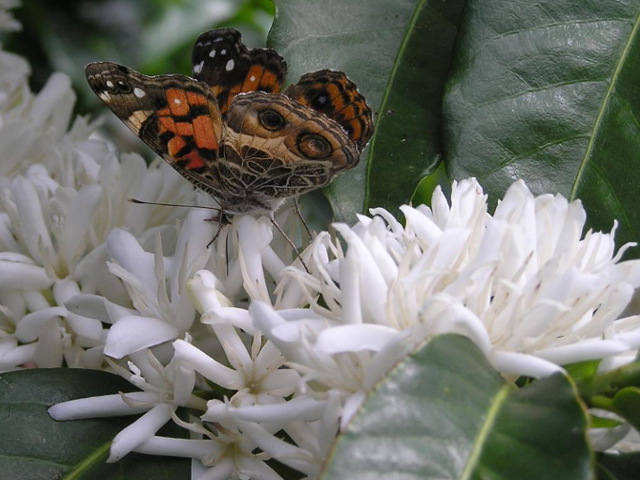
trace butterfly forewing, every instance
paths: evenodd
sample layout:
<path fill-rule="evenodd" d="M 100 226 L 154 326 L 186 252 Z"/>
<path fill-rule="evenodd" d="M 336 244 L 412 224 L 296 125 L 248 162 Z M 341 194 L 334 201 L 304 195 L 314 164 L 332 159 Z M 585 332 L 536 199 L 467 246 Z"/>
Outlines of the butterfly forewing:
<path fill-rule="evenodd" d="M 334 120 L 344 128 L 350 138 L 361 151 L 369 140 L 373 131 L 373 124 L 372 113 L 363 95 L 359 93 L 355 84 L 349 80 L 343 72 L 328 70 L 321 70 L 303 75 L 297 83 L 289 86 L 284 92 L 288 97 L 321 113 Z"/>
<path fill-rule="evenodd" d="M 269 93 L 276 93 L 280 91 L 286 75 L 287 66 L 283 58 L 274 49 L 248 49 L 241 41 L 241 34 L 236 29 L 219 29 L 206 32 L 199 36 L 193 49 L 192 55 L 193 77 L 209 85 L 217 99 L 220 110 L 224 115 L 236 94 L 244 92 L 261 91 Z"/>
<path fill-rule="evenodd" d="M 147 76 L 123 66 L 108 62 L 90 63 L 86 68 L 87 79 L 92 89 L 117 116 L 156 153 L 162 156 L 177 170 L 205 190 L 211 190 L 217 182 L 211 175 L 211 167 L 219 158 L 222 129 L 222 120 L 214 96 L 206 86 L 186 76 L 174 75 Z"/>

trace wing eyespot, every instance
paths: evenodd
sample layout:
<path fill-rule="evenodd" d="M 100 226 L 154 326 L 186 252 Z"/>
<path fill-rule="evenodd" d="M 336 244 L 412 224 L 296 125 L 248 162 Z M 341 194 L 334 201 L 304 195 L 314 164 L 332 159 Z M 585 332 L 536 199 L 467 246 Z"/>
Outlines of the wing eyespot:
<path fill-rule="evenodd" d="M 286 126 L 286 122 L 283 116 L 279 113 L 272 109 L 266 109 L 258 113 L 258 119 L 262 127 L 269 131 L 275 131 L 280 130 Z"/>
<path fill-rule="evenodd" d="M 309 133 L 304 133 L 298 139 L 298 148 L 307 158 L 318 159 L 325 158 L 331 155 L 332 151 L 332 148 L 329 142 L 323 137 L 317 134 Z"/>

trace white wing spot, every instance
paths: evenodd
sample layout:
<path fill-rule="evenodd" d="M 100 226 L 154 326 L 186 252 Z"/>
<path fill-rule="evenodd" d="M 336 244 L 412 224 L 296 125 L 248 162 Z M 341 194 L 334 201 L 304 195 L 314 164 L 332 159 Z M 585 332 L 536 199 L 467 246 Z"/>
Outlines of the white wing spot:
<path fill-rule="evenodd" d="M 182 103 L 180 99 L 178 98 L 176 98 L 173 100 L 175 104 L 180 105 Z"/>
<path fill-rule="evenodd" d="M 229 71 L 233 70 L 234 66 L 234 61 L 235 60 L 231 59 L 226 63 L 225 69 L 227 70 L 225 71 Z"/>
<path fill-rule="evenodd" d="M 193 70 L 195 74 L 197 74 L 201 72 L 203 67 L 204 61 L 201 61 L 199 64 L 195 65 L 194 64 Z"/>
<path fill-rule="evenodd" d="M 134 95 L 139 98 L 141 98 L 145 96 L 146 94 L 147 93 L 143 90 L 137 87 L 135 87 L 133 91 Z"/>
<path fill-rule="evenodd" d="M 216 54 L 216 50 L 214 49 L 212 49 L 209 53 L 209 57 L 214 58 Z"/>
<path fill-rule="evenodd" d="M 222 49 L 224 50 L 221 50 L 220 54 L 223 55 L 225 55 L 227 51 L 225 50 L 227 49 Z"/>
<path fill-rule="evenodd" d="M 253 74 L 250 78 L 250 81 L 253 82 L 257 79 L 256 78 Z"/>
<path fill-rule="evenodd" d="M 213 42 L 219 42 L 223 40 L 225 38 L 221 37 L 218 37 L 214 39 Z"/>
<path fill-rule="evenodd" d="M 98 94 L 99 98 L 105 102 L 111 101 L 110 100 L 110 95 L 108 92 L 104 91 Z"/>
<path fill-rule="evenodd" d="M 112 88 L 114 87 L 114 85 L 112 81 L 108 80 L 106 82 L 107 87 Z"/>

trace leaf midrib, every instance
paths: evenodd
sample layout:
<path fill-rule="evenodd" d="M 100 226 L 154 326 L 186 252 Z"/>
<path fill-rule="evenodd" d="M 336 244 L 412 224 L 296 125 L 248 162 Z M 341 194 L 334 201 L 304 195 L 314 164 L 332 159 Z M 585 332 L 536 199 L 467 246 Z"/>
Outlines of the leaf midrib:
<path fill-rule="evenodd" d="M 591 136 L 586 150 L 579 167 L 569 198 L 571 200 L 575 200 L 577 195 L 577 191 L 585 171 L 586 167 L 595 147 L 595 140 L 598 136 L 600 130 L 602 129 L 605 118 L 605 113 L 613 95 L 620 76 L 636 36 L 638 34 L 640 13 L 635 18 L 634 24 L 631 32 L 623 49 L 614 71 L 608 88 L 604 97 L 593 127 Z"/>
<path fill-rule="evenodd" d="M 378 137 L 377 128 L 384 114 L 393 87 L 408 44 L 411 37 L 411 32 L 416 29 L 416 24 L 422 10 L 428 0 L 419 0 L 416 4 L 405 28 L 405 32 L 394 60 L 393 65 L 388 77 L 378 111 L 379 113 L 375 119 L 374 134 L 369 147 L 369 152 L 367 157 L 365 190 L 364 199 L 364 211 L 368 211 L 370 207 L 371 186 L 369 180 L 373 166 L 371 160 L 376 147 Z"/>
<path fill-rule="evenodd" d="M 497 418 L 511 391 L 510 386 L 504 385 L 499 390 L 493 401 L 482 426 L 477 435 L 473 443 L 473 448 L 464 469 L 461 473 L 459 480 L 467 480 L 472 478 L 476 472 L 480 457 L 487 439 L 491 434 Z"/>

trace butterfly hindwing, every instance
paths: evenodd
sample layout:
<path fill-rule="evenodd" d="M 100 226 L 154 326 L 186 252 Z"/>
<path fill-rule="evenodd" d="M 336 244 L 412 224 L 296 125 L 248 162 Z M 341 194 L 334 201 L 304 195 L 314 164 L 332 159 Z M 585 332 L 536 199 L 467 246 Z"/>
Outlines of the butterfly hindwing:
<path fill-rule="evenodd" d="M 262 91 L 268 93 L 276 93 L 280 91 L 286 75 L 287 66 L 285 61 L 275 50 L 258 48 L 249 50 L 241 41 L 241 33 L 234 29 L 219 29 L 206 32 L 198 37 L 192 52 L 193 77 L 203 82 L 210 86 L 217 99 L 220 110 L 224 116 L 235 95 L 242 92 Z"/>
<path fill-rule="evenodd" d="M 335 121 L 343 127 L 350 138 L 361 151 L 369 140 L 373 132 L 373 124 L 372 113 L 363 95 L 359 93 L 355 84 L 347 78 L 343 72 L 324 69 L 303 75 L 297 83 L 289 86 L 285 91 L 285 95 L 301 104 L 309 107 Z"/>
<path fill-rule="evenodd" d="M 345 130 L 333 120 L 281 94 L 269 94 L 262 92 L 251 92 L 236 96 L 229 109 L 224 126 L 226 176 L 243 177 L 233 171 L 243 172 L 244 177 L 241 181 L 263 197 L 282 198 L 298 195 L 327 185 L 335 175 L 357 165 L 359 158 L 359 152 L 355 144 L 349 139 Z"/>

